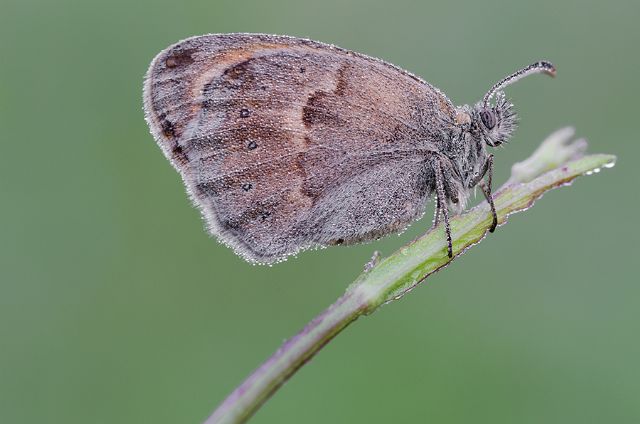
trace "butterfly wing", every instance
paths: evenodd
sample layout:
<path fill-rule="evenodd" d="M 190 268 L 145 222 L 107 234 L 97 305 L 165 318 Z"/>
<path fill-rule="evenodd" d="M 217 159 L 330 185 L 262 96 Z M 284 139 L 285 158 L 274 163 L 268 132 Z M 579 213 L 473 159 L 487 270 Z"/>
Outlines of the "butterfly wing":
<path fill-rule="evenodd" d="M 423 123 L 453 119 L 454 107 L 439 91 L 416 77 L 382 61 L 317 42 L 289 37 L 242 34 L 196 36 L 167 48 L 154 59 L 145 79 L 144 99 L 146 119 L 156 140 L 181 175 L 194 202 L 203 213 L 212 233 L 246 259 L 254 262 L 271 263 L 310 246 L 369 240 L 400 229 L 422 214 L 430 189 L 426 183 L 429 171 L 425 158 L 438 134 Z"/>

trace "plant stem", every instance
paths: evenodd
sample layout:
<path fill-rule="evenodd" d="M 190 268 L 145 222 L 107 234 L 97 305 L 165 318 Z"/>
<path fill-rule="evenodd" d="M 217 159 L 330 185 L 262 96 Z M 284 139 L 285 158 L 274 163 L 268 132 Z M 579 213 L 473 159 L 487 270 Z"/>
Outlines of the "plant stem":
<path fill-rule="evenodd" d="M 357 278 L 337 301 L 313 320 L 299 333 L 288 341 L 231 393 L 206 421 L 205 424 L 234 423 L 245 423 L 275 391 L 326 344 L 359 316 L 371 313 L 384 304 L 401 297 L 433 273 L 448 265 L 453 259 L 448 258 L 444 230 L 440 225 L 383 260 L 376 263 Z M 532 156 L 512 167 L 512 175 L 508 182 L 495 192 L 494 197 L 499 225 L 505 224 L 510 214 L 528 209 L 545 192 L 553 188 L 568 184 L 578 176 L 596 171 L 603 167 L 612 167 L 616 156 L 601 154 L 582 156 L 586 148 L 586 140 L 571 141 L 574 132 L 570 127 L 558 131 L 545 140 Z M 465 213 L 451 219 L 454 259 L 484 238 L 491 221 L 488 204 L 484 202 Z"/>
<path fill-rule="evenodd" d="M 243 423 L 292 375 L 301 367 L 327 343 L 344 328 L 362 314 L 366 308 L 365 300 L 353 292 L 347 291 L 344 295 L 307 325 L 304 329 L 295 336 L 287 341 L 231 394 L 206 421 L 206 423 Z"/>

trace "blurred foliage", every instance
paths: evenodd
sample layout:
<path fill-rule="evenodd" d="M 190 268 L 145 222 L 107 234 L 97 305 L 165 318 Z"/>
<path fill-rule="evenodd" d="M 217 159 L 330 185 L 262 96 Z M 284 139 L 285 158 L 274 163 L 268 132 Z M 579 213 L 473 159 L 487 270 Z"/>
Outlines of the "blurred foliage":
<path fill-rule="evenodd" d="M 153 423 L 198 422 L 285 339 L 339 296 L 376 249 L 389 253 L 430 226 L 429 215 L 405 233 L 363 246 L 308 252 L 272 268 L 250 266 L 206 235 L 198 213 L 190 206 L 179 178 L 160 153 L 144 123 L 141 107 L 142 77 L 151 58 L 167 45 L 187 36 L 211 32 L 266 32 L 309 37 L 382 58 L 410 70 L 443 90 L 457 104 L 476 102 L 494 81 L 534 59 L 547 58 L 558 66 L 558 78 L 529 78 L 508 89 L 522 120 L 512 143 L 496 152 L 496 184 L 507 178 L 511 164 L 526 157 L 549 132 L 569 123 L 590 140 L 590 151 L 617 154 L 619 164 L 610 172 L 545 196 L 525 217 L 518 216 L 446 271 L 406 298 L 363 320 L 340 336 L 257 413 L 254 423 L 313 422 L 565 423 L 640 422 L 640 340 L 640 288 L 629 260 L 638 255 L 636 175 L 628 161 L 640 152 L 636 129 L 640 3 L 636 1 L 455 1 L 437 3 L 404 0 L 296 2 L 288 0 L 83 1 L 3 0 L 0 15 L 0 123 L 3 130 L 0 168 L 0 423 Z"/>

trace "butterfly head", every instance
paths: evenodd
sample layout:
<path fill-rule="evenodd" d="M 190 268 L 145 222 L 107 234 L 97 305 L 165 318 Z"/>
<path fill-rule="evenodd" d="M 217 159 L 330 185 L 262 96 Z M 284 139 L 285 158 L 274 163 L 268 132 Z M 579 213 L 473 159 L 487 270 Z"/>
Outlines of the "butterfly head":
<path fill-rule="evenodd" d="M 496 96 L 496 101 L 495 105 L 489 105 L 485 106 L 481 103 L 476 104 L 471 111 L 471 126 L 470 130 L 473 135 L 479 138 L 488 145 L 492 147 L 496 147 L 508 141 L 515 130 L 517 125 L 517 116 L 513 108 L 513 104 L 505 97 L 504 93 L 500 92 Z"/>

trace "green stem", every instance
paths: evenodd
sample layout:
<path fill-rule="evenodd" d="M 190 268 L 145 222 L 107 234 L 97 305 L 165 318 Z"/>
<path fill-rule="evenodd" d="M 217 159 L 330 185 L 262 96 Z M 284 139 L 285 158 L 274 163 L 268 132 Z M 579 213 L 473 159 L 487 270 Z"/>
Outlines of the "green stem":
<path fill-rule="evenodd" d="M 299 333 L 288 341 L 240 385 L 214 412 L 205 423 L 245 423 L 282 384 L 348 325 L 362 315 L 371 313 L 384 304 L 401 297 L 430 275 L 448 265 L 453 259 L 448 258 L 444 230 L 441 226 L 428 232 L 424 235 L 373 266 L 356 279 L 336 302 L 312 321 Z M 603 167 L 612 167 L 616 156 L 601 154 L 582 156 L 586 146 L 584 139 L 570 142 L 574 130 L 567 128 L 552 134 L 531 157 L 513 166 L 511 179 L 495 193 L 494 198 L 499 224 L 504 224 L 510 214 L 528 209 L 546 191 L 569 183 L 578 176 L 596 171 Z M 491 221 L 488 204 L 484 202 L 467 212 L 451 219 L 454 259 L 484 238 Z"/>

